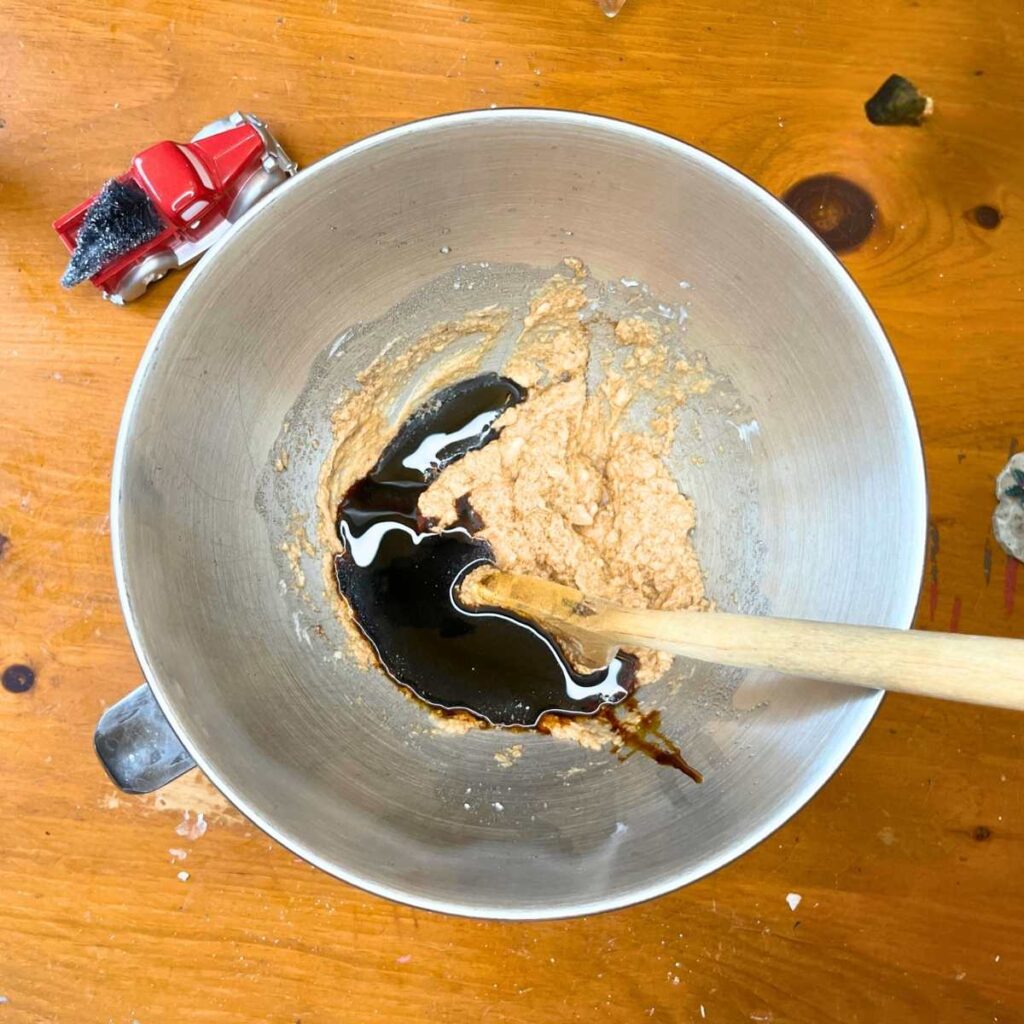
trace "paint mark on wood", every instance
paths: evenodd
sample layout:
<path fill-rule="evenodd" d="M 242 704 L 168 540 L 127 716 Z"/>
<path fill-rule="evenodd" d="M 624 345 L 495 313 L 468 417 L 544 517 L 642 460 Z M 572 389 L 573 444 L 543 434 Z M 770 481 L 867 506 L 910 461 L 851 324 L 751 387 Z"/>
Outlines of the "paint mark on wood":
<path fill-rule="evenodd" d="M 1020 564 L 1016 559 L 1011 556 L 1007 556 L 1004 580 L 1004 606 L 1007 614 L 1012 614 L 1015 602 L 1015 594 L 1018 569 Z"/>
<path fill-rule="evenodd" d="M 983 570 L 986 585 L 989 585 L 992 567 L 992 547 L 990 541 L 986 540 L 983 551 Z"/>
<path fill-rule="evenodd" d="M 976 224 L 986 230 L 994 230 L 1000 225 L 1003 215 L 999 209 L 989 204 L 980 204 L 971 210 L 969 214 Z"/>
<path fill-rule="evenodd" d="M 940 547 L 940 537 L 938 527 L 934 521 L 930 521 L 928 527 L 928 554 L 930 583 L 929 588 L 929 609 L 930 619 L 934 620 L 938 604 L 939 588 L 938 556 Z"/>
<path fill-rule="evenodd" d="M 36 678 L 34 670 L 26 664 L 13 664 L 4 669 L 2 676 L 2 684 L 4 689 L 12 693 L 21 693 L 26 692 L 34 686 Z"/>
<path fill-rule="evenodd" d="M 972 837 L 975 841 L 982 842 L 989 840 L 992 835 L 991 829 L 985 825 L 977 825 L 972 832 Z"/>
<path fill-rule="evenodd" d="M 10 539 L 7 535 L 0 533 L 0 560 L 3 560 L 10 548 Z"/>
<path fill-rule="evenodd" d="M 949 630 L 954 633 L 958 632 L 960 622 L 962 607 L 961 597 L 958 595 L 954 597 L 952 606 Z"/>

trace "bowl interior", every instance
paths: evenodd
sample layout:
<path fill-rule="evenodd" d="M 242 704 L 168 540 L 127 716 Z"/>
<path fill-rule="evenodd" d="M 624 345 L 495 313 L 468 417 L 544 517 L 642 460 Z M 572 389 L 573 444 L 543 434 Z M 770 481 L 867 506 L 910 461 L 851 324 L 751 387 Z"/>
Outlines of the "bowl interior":
<path fill-rule="evenodd" d="M 703 471 L 678 469 L 698 508 L 698 543 L 716 599 L 725 607 L 839 621 L 907 626 L 915 606 L 924 549 L 924 486 L 920 446 L 906 388 L 880 326 L 838 263 L 789 212 L 736 172 L 679 142 L 618 122 L 555 112 L 509 111 L 456 115 L 392 130 L 327 158 L 278 191 L 200 264 L 172 302 L 145 355 L 125 414 L 114 480 L 115 555 L 130 629 L 148 679 L 180 735 L 209 775 L 245 813 L 300 854 L 359 886 L 423 906 L 485 916 L 544 917 L 625 905 L 697 878 L 751 846 L 803 805 L 849 752 L 877 707 L 878 695 L 753 672 L 737 679 L 702 669 L 692 685 L 650 688 L 683 751 L 707 776 L 702 786 L 636 756 L 626 762 L 537 735 L 516 736 L 524 755 L 508 768 L 494 758 L 513 739 L 497 730 L 447 736 L 379 674 L 332 655 L 342 641 L 313 584 L 303 608 L 282 591 L 279 554 L 258 497 L 281 426 L 332 349 L 349 379 L 376 354 L 379 334 L 345 330 L 377 319 L 430 280 L 460 264 L 487 261 L 545 267 L 576 255 L 601 279 L 641 279 L 657 294 L 678 296 L 686 281 L 687 341 L 733 382 L 748 411 L 729 443 L 709 441 Z M 297 502 L 312 492 L 321 434 L 310 433 L 288 483 Z"/>

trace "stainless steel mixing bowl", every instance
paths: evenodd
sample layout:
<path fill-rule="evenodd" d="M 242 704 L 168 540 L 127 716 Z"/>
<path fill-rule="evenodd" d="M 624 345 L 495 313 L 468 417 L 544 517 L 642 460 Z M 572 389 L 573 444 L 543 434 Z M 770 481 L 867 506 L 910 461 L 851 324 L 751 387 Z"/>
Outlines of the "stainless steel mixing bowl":
<path fill-rule="evenodd" d="M 760 426 L 751 446 L 761 556 L 756 571 L 766 607 L 777 615 L 895 626 L 909 625 L 919 587 L 925 533 L 925 483 L 916 423 L 899 369 L 876 317 L 835 258 L 786 208 L 737 172 L 688 145 L 631 125 L 578 114 L 522 110 L 458 114 L 392 129 L 330 156 L 275 192 L 204 259 L 172 301 L 145 353 L 125 411 L 113 479 L 114 554 L 124 611 L 145 676 L 176 734 L 217 786 L 250 818 L 291 849 L 334 875 L 385 896 L 439 910 L 489 917 L 534 918 L 594 912 L 643 900 L 699 878 L 750 848 L 798 810 L 832 774 L 868 725 L 881 695 L 751 673 L 717 700 L 694 700 L 683 686 L 659 693 L 666 722 L 707 779 L 699 786 L 640 757 L 625 762 L 538 735 L 511 737 L 492 730 L 455 737 L 434 732 L 425 713 L 379 675 L 333 662 L 301 627 L 282 592 L 272 537 L 254 499 L 269 452 L 313 365 L 346 325 L 372 320 L 445 269 L 467 259 L 551 265 L 570 253 L 583 259 L 598 278 L 632 276 L 667 294 L 688 280 L 691 329 L 717 369 L 729 374 Z M 714 531 L 715 496 L 730 486 L 727 460 L 697 504 L 704 531 Z M 523 757 L 507 768 L 493 756 L 512 741 L 523 743 Z M 708 549 L 729 549 L 742 541 L 722 530 Z M 728 607 L 728 587 L 714 595 Z"/>

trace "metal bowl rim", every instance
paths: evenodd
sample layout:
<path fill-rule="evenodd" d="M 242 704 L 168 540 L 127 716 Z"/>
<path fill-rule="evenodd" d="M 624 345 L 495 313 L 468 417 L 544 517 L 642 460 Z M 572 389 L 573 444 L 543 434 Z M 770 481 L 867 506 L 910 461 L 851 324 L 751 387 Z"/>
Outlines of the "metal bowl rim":
<path fill-rule="evenodd" d="M 804 222 L 767 190 L 730 165 L 696 147 L 661 132 L 615 118 L 566 110 L 524 107 L 466 111 L 434 116 L 385 129 L 356 141 L 324 157 L 279 187 L 244 215 L 215 245 L 183 282 L 162 315 L 140 359 L 124 406 L 112 468 L 110 523 L 115 579 L 129 636 L 144 676 L 169 722 L 202 771 L 243 814 L 283 846 L 329 874 L 363 890 L 400 903 L 437 912 L 483 919 L 514 920 L 546 920 L 593 914 L 631 906 L 671 892 L 711 874 L 760 843 L 797 813 L 836 772 L 863 736 L 885 694 L 878 690 L 861 701 L 860 720 L 847 729 L 848 741 L 822 760 L 777 813 L 700 865 L 644 887 L 606 898 L 551 908 L 480 905 L 425 897 L 374 881 L 316 854 L 299 837 L 283 832 L 221 778 L 215 762 L 192 740 L 149 659 L 141 625 L 136 620 L 126 576 L 122 518 L 125 512 L 121 498 L 136 409 L 143 400 L 147 376 L 176 317 L 193 292 L 216 269 L 219 250 L 294 189 L 310 188 L 322 172 L 369 150 L 405 137 L 413 138 L 453 125 L 537 122 L 563 128 L 592 128 L 631 137 L 638 147 L 655 145 L 705 167 L 769 208 L 790 227 L 829 272 L 850 303 L 860 311 L 896 393 L 902 398 L 902 423 L 914 460 L 912 487 L 917 507 L 917 537 L 911 539 L 919 551 L 918 578 L 905 581 L 898 627 L 911 625 L 919 598 L 926 553 L 927 492 L 922 442 L 904 373 L 876 314 L 841 262 Z"/>

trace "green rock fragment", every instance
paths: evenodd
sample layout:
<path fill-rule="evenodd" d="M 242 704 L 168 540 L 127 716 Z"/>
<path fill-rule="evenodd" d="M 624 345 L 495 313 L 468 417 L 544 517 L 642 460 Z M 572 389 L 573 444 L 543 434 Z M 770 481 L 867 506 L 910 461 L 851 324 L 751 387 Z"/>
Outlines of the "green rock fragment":
<path fill-rule="evenodd" d="M 933 111 L 933 102 L 931 98 L 923 95 L 908 79 L 896 74 L 889 76 L 879 89 L 865 104 L 865 110 L 870 123 L 877 125 L 904 125 L 919 126 Z"/>

